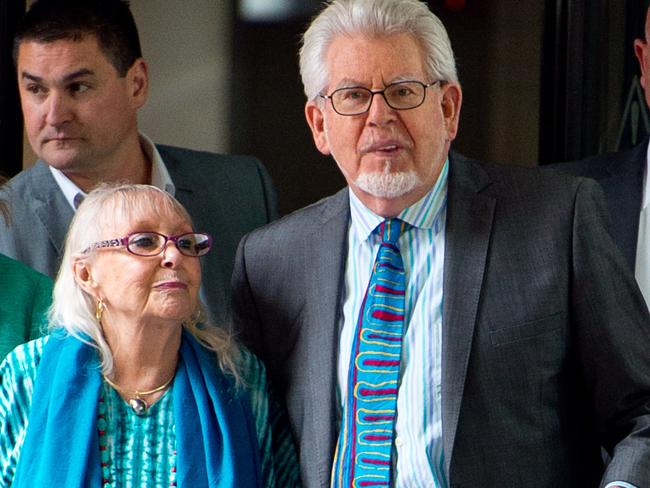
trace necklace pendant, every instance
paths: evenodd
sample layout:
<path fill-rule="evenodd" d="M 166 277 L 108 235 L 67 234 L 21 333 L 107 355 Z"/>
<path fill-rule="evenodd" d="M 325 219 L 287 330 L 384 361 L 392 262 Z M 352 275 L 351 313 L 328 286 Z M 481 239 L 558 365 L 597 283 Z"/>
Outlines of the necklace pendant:
<path fill-rule="evenodd" d="M 149 406 L 146 401 L 141 398 L 133 398 L 129 400 L 129 404 L 132 409 L 135 413 L 135 414 L 139 416 L 144 414 L 148 410 Z"/>

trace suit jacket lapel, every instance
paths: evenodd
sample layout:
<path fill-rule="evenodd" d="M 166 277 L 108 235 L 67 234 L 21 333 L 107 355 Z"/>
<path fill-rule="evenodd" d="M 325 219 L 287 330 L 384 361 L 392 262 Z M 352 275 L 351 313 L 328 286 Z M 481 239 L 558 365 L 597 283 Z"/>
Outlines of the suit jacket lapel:
<path fill-rule="evenodd" d="M 612 217 L 612 228 L 616 240 L 630 266 L 634 271 L 636 259 L 636 249 L 638 237 L 639 213 L 641 209 L 643 192 L 643 177 L 646 160 L 648 141 L 630 150 L 624 153 L 612 164 L 606 169 L 611 177 L 604 182 L 602 186 L 610 206 Z"/>
<path fill-rule="evenodd" d="M 27 204 L 32 207 L 32 211 L 38 218 L 46 230 L 47 237 L 54 248 L 59 261 L 63 251 L 63 246 L 68 227 L 73 216 L 74 212 L 44 161 L 38 160 L 30 174 L 31 178 L 30 184 L 32 198 L 26 200 Z"/>
<path fill-rule="evenodd" d="M 333 197 L 322 213 L 317 229 L 305 237 L 304 248 L 310 250 L 304 254 L 305 258 L 304 269 L 307 274 L 306 287 L 305 333 L 309 334 L 306 361 L 310 393 L 306 401 L 306 416 L 313 425 L 306 431 L 314 434 L 313 441 L 315 448 L 310 452 L 302 453 L 308 465 L 319 466 L 320 486 L 330 486 L 330 472 L 338 431 L 338 422 L 336 390 L 336 379 L 341 298 L 347 246 L 347 235 L 349 216 L 348 190 L 344 189 Z"/>
<path fill-rule="evenodd" d="M 481 289 L 496 201 L 494 197 L 478 194 L 489 182 L 489 178 L 478 164 L 466 162 L 456 155 L 450 165 L 444 273 L 443 323 L 442 340 L 442 423 L 446 473 L 449 470 L 462 400 L 466 374 L 477 315 Z"/>

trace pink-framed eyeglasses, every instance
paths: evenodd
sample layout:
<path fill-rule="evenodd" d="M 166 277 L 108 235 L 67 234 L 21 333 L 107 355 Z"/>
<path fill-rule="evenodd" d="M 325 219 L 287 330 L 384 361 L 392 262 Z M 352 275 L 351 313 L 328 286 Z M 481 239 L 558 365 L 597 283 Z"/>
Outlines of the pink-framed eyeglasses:
<path fill-rule="evenodd" d="M 82 252 L 85 254 L 94 250 L 108 248 L 125 246 L 129 253 L 139 256 L 155 256 L 162 253 L 166 246 L 168 241 L 172 241 L 180 253 L 186 256 L 193 257 L 199 257 L 208 253 L 211 249 L 212 243 L 212 239 L 210 235 L 206 233 L 196 232 L 185 233 L 174 236 L 169 236 L 156 232 L 143 231 L 131 233 L 124 237 L 100 241 L 92 244 Z"/>

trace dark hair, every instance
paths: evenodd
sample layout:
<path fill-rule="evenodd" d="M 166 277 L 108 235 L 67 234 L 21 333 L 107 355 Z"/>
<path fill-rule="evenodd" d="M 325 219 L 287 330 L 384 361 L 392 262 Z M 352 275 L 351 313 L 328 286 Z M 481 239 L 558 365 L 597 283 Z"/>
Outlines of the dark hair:
<path fill-rule="evenodd" d="M 121 77 L 125 76 L 128 70 L 138 58 L 142 56 L 137 28 L 127 0 L 36 0 L 25 15 L 14 39 L 13 57 L 16 64 L 20 44 L 25 41 L 34 41 L 40 43 L 48 43 L 60 40 L 69 40 L 78 42 L 92 35 L 97 39 L 100 48 Z"/>

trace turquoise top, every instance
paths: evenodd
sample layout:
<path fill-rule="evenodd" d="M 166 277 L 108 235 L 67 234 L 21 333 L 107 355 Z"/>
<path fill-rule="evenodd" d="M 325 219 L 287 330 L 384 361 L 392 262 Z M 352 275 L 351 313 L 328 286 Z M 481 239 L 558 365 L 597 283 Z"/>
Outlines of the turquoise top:
<path fill-rule="evenodd" d="M 43 331 L 47 325 L 46 313 L 52 298 L 52 282 L 50 278 L 37 272 L 20 262 L 0 254 L 0 276 L 2 280 L 2 287 L 0 291 L 0 358 L 4 358 L 12 349 L 18 345 L 41 336 Z"/>
<path fill-rule="evenodd" d="M 138 416 L 113 388 L 104 382 L 100 395 L 98 413 L 99 447 L 104 487 L 144 488 L 175 486 L 175 437 L 172 386 L 143 416 Z M 0 365 L 0 487 L 10 486 L 13 478 L 26 432 L 34 384 L 43 347 L 49 336 L 18 346 Z M 285 426 L 275 419 L 285 419 L 274 402 L 270 402 L 264 367 L 250 352 L 243 350 L 241 370 L 254 419 L 259 446 L 264 486 L 269 487 L 299 486 L 297 463 L 294 449 Z M 269 419 L 274 422 L 272 431 Z M 62 452 L 62 463 L 66 459 Z"/>

